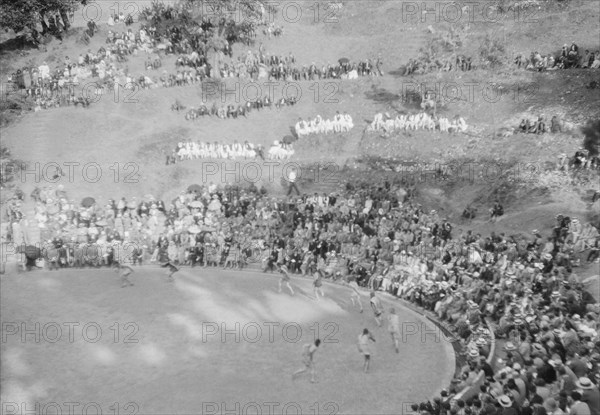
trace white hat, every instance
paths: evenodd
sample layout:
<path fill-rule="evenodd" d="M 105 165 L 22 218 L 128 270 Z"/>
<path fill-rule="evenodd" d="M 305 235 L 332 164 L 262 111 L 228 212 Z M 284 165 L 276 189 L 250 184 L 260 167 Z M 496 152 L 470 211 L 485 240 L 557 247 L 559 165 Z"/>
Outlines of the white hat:
<path fill-rule="evenodd" d="M 594 385 L 588 377 L 580 377 L 578 381 L 576 383 L 577 387 L 578 387 L 585 390 L 594 388 Z"/>
<path fill-rule="evenodd" d="M 503 407 L 510 407 L 512 406 L 512 402 L 511 398 L 507 395 L 503 395 L 498 398 L 498 403 Z"/>

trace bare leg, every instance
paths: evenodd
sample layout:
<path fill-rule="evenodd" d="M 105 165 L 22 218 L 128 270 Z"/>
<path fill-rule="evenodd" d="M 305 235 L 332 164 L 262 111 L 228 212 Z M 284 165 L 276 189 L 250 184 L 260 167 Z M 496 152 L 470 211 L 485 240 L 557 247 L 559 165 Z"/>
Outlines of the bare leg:
<path fill-rule="evenodd" d="M 126 275 L 123 275 L 121 279 L 122 279 L 122 283 L 121 287 L 123 288 L 128 286 L 132 286 L 134 285 L 128 278 L 128 274 L 124 274 Z"/>
<path fill-rule="evenodd" d="M 292 374 L 292 378 L 294 379 L 295 378 L 299 375 L 307 371 L 308 368 L 306 367 L 303 368 L 298 370 Z"/>
<path fill-rule="evenodd" d="M 362 303 L 359 295 L 355 293 L 351 298 L 353 305 L 355 305 L 355 298 L 359 306 L 361 314 L 364 310 L 363 309 Z"/>

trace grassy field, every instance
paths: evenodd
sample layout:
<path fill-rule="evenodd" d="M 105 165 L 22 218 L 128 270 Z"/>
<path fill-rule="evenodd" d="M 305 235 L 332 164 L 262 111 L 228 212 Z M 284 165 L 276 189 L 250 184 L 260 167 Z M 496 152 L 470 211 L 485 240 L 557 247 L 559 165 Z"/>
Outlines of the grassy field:
<path fill-rule="evenodd" d="M 71 270 L 2 276 L 1 310 L 3 318 L 2 365 L 2 400 L 8 413 L 8 403 L 26 404 L 28 409 L 40 404 L 40 413 L 54 401 L 64 410 L 66 402 L 79 402 L 78 412 L 85 405 L 95 403 L 106 413 L 115 402 L 124 413 L 155 414 L 225 413 L 221 406 L 242 413 L 257 413 L 254 403 L 266 414 L 269 402 L 275 403 L 271 414 L 286 413 L 285 406 L 298 408 L 303 413 L 368 414 L 392 414 L 430 397 L 448 384 L 454 372 L 453 346 L 420 316 L 408 310 L 398 310 L 404 335 L 400 354 L 396 354 L 385 328 L 377 328 L 369 308 L 362 314 L 350 304 L 349 289 L 332 285 L 325 285 L 326 298 L 315 302 L 310 280 L 295 277 L 291 282 L 297 294 L 277 293 L 277 276 L 201 269 L 180 271 L 174 283 L 167 283 L 164 272 L 152 267 L 142 267 L 131 276 L 134 287 L 120 288 L 120 279 L 110 270 Z M 291 374 L 301 367 L 302 344 L 314 341 L 319 336 L 324 343 L 316 355 L 318 384 L 311 384 L 307 373 L 292 381 Z M 356 339 L 365 326 L 371 329 L 377 341 L 374 345 L 371 373 L 362 374 L 362 358 L 356 349 Z"/>

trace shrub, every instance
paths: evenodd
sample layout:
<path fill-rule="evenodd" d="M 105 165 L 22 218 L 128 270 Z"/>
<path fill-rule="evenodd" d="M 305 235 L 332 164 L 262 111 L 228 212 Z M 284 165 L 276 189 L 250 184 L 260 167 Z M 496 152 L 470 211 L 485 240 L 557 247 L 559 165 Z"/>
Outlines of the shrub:
<path fill-rule="evenodd" d="M 595 156 L 600 154 L 600 119 L 594 121 L 590 120 L 582 129 L 582 133 L 584 134 L 583 145 L 584 148 L 589 151 L 589 156 Z"/>
<path fill-rule="evenodd" d="M 495 36 L 488 34 L 486 34 L 479 49 L 479 55 L 482 62 L 488 66 L 493 67 L 501 66 L 504 62 L 506 58 L 506 49 L 502 40 Z"/>

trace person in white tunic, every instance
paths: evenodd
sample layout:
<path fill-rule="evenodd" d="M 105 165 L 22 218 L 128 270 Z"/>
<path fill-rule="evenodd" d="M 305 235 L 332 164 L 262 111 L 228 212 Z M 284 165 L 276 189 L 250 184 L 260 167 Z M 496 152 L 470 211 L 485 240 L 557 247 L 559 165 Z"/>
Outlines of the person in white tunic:
<path fill-rule="evenodd" d="M 395 347 L 396 353 L 399 353 L 399 348 L 400 326 L 400 318 L 396 313 L 394 308 L 391 308 L 390 313 L 388 317 L 388 330 L 392 338 L 393 343 Z"/>
<path fill-rule="evenodd" d="M 316 372 L 314 360 L 314 355 L 318 349 L 321 343 L 321 339 L 316 339 L 314 343 L 308 343 L 303 346 L 303 353 L 302 355 L 304 367 L 298 370 L 292 374 L 292 379 L 294 379 L 299 375 L 305 372 L 310 370 L 311 376 L 310 382 L 315 384 L 315 372 Z"/>
<path fill-rule="evenodd" d="M 357 344 L 359 352 L 364 355 L 364 363 L 363 367 L 364 373 L 368 373 L 371 357 L 370 341 L 375 342 L 375 339 L 366 327 L 362 334 L 358 336 L 358 344 Z"/>

